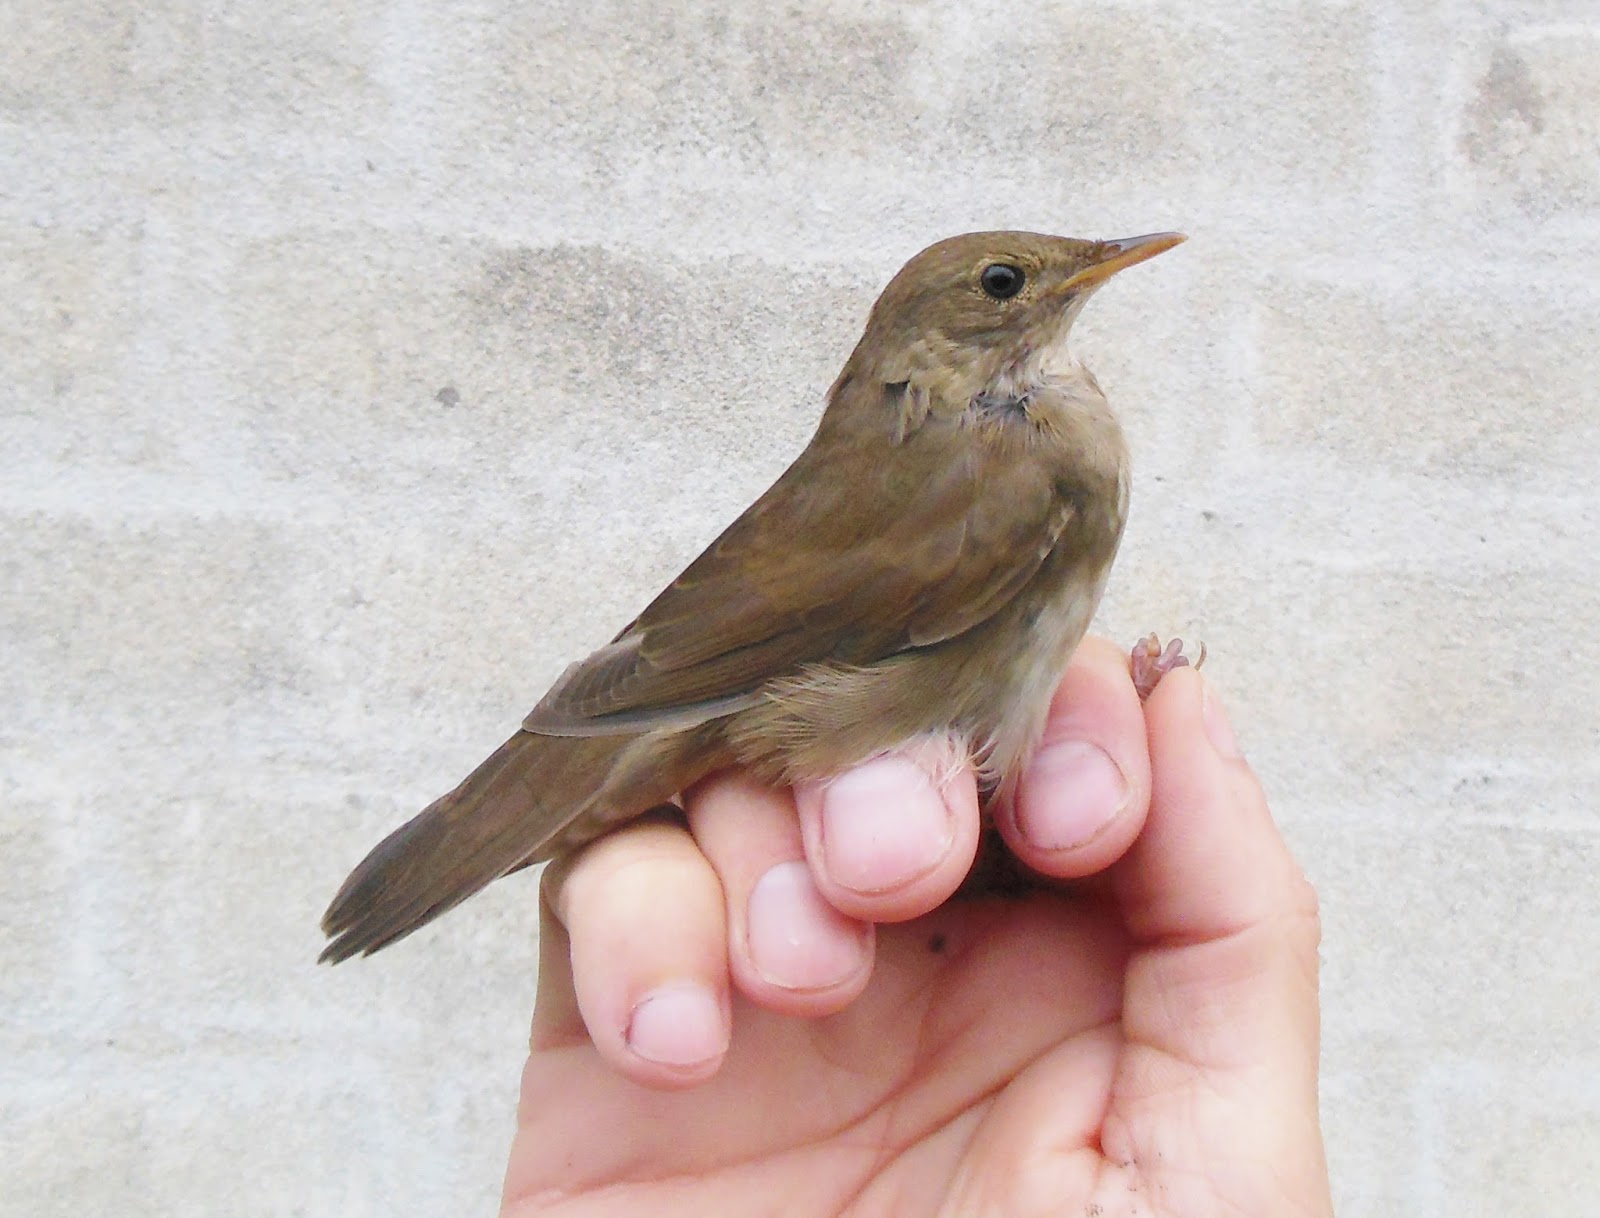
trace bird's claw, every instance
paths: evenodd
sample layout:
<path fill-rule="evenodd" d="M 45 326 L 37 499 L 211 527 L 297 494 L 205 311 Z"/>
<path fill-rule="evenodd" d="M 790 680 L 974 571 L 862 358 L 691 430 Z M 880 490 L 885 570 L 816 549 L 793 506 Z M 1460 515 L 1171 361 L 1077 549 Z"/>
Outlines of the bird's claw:
<path fill-rule="evenodd" d="M 1183 652 L 1183 641 L 1178 638 L 1171 639 L 1164 650 L 1157 635 L 1153 632 L 1140 640 L 1131 650 L 1130 665 L 1133 682 L 1141 700 L 1146 700 L 1166 673 L 1177 668 L 1190 666 L 1191 661 Z M 1198 670 L 1206 659 L 1206 647 L 1202 641 L 1199 656 L 1192 664 Z"/>

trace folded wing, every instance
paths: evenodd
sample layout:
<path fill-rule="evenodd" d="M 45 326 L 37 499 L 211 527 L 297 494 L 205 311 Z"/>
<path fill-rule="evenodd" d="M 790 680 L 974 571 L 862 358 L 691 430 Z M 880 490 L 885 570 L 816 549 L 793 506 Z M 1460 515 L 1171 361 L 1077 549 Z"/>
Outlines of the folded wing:
<path fill-rule="evenodd" d="M 900 446 L 847 455 L 848 469 L 815 470 L 818 446 L 813 446 L 610 644 L 569 669 L 527 718 L 526 729 L 552 735 L 588 736 L 698 723 L 755 703 L 767 681 L 819 662 L 865 665 L 909 649 L 930 646 L 968 631 L 1007 604 L 1034 576 L 1066 527 L 1072 510 L 1047 475 L 1031 464 L 1000 460 L 980 438 L 954 423 L 924 427 Z"/>

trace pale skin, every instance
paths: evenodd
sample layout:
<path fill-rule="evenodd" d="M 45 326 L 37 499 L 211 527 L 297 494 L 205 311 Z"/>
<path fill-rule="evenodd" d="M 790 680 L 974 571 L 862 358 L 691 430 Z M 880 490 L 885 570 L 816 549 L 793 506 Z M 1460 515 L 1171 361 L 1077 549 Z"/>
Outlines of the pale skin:
<path fill-rule="evenodd" d="M 777 793 L 725 774 L 688 793 L 682 822 L 658 817 L 605 837 L 547 876 L 538 1003 L 505 1189 L 505 1215 L 1163 1215 L 1331 1215 L 1317 1108 L 1317 903 L 1284 844 L 1214 692 L 1192 669 L 1172 671 L 1141 706 L 1122 649 L 1093 638 L 1077 649 L 1012 806 L 996 819 L 1008 847 L 1042 882 L 1023 893 L 950 899 L 970 867 L 981 834 L 974 778 L 934 743 L 873 762 L 830 782 Z"/>

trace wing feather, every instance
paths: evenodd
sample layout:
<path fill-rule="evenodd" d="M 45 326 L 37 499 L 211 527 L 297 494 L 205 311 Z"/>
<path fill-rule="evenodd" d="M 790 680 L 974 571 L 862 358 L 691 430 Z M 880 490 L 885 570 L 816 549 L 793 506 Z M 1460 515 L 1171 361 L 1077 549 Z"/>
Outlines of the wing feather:
<path fill-rule="evenodd" d="M 527 729 L 557 735 L 596 735 L 655 726 L 688 726 L 754 704 L 764 683 L 811 663 L 867 664 L 910 648 L 929 646 L 966 632 L 1005 606 L 1036 573 L 1066 527 L 1072 509 L 1042 471 L 1031 474 L 958 424 L 926 425 L 899 446 L 853 455 L 846 470 L 814 443 L 779 480 L 647 607 L 613 642 L 567 671 L 524 722 Z"/>

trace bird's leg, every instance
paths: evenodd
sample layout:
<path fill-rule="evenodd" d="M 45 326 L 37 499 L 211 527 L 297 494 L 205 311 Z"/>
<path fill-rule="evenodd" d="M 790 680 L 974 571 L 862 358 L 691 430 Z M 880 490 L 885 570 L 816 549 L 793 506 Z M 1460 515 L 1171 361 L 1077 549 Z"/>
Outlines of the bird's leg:
<path fill-rule="evenodd" d="M 1182 639 L 1172 638 L 1164 650 L 1157 635 L 1152 633 L 1138 641 L 1131 651 L 1131 671 L 1133 682 L 1141 700 L 1146 700 L 1166 673 L 1176 668 L 1189 666 L 1191 662 L 1183 653 Z M 1206 656 L 1205 643 L 1201 642 L 1199 656 L 1192 664 L 1197 670 L 1204 663 Z"/>

